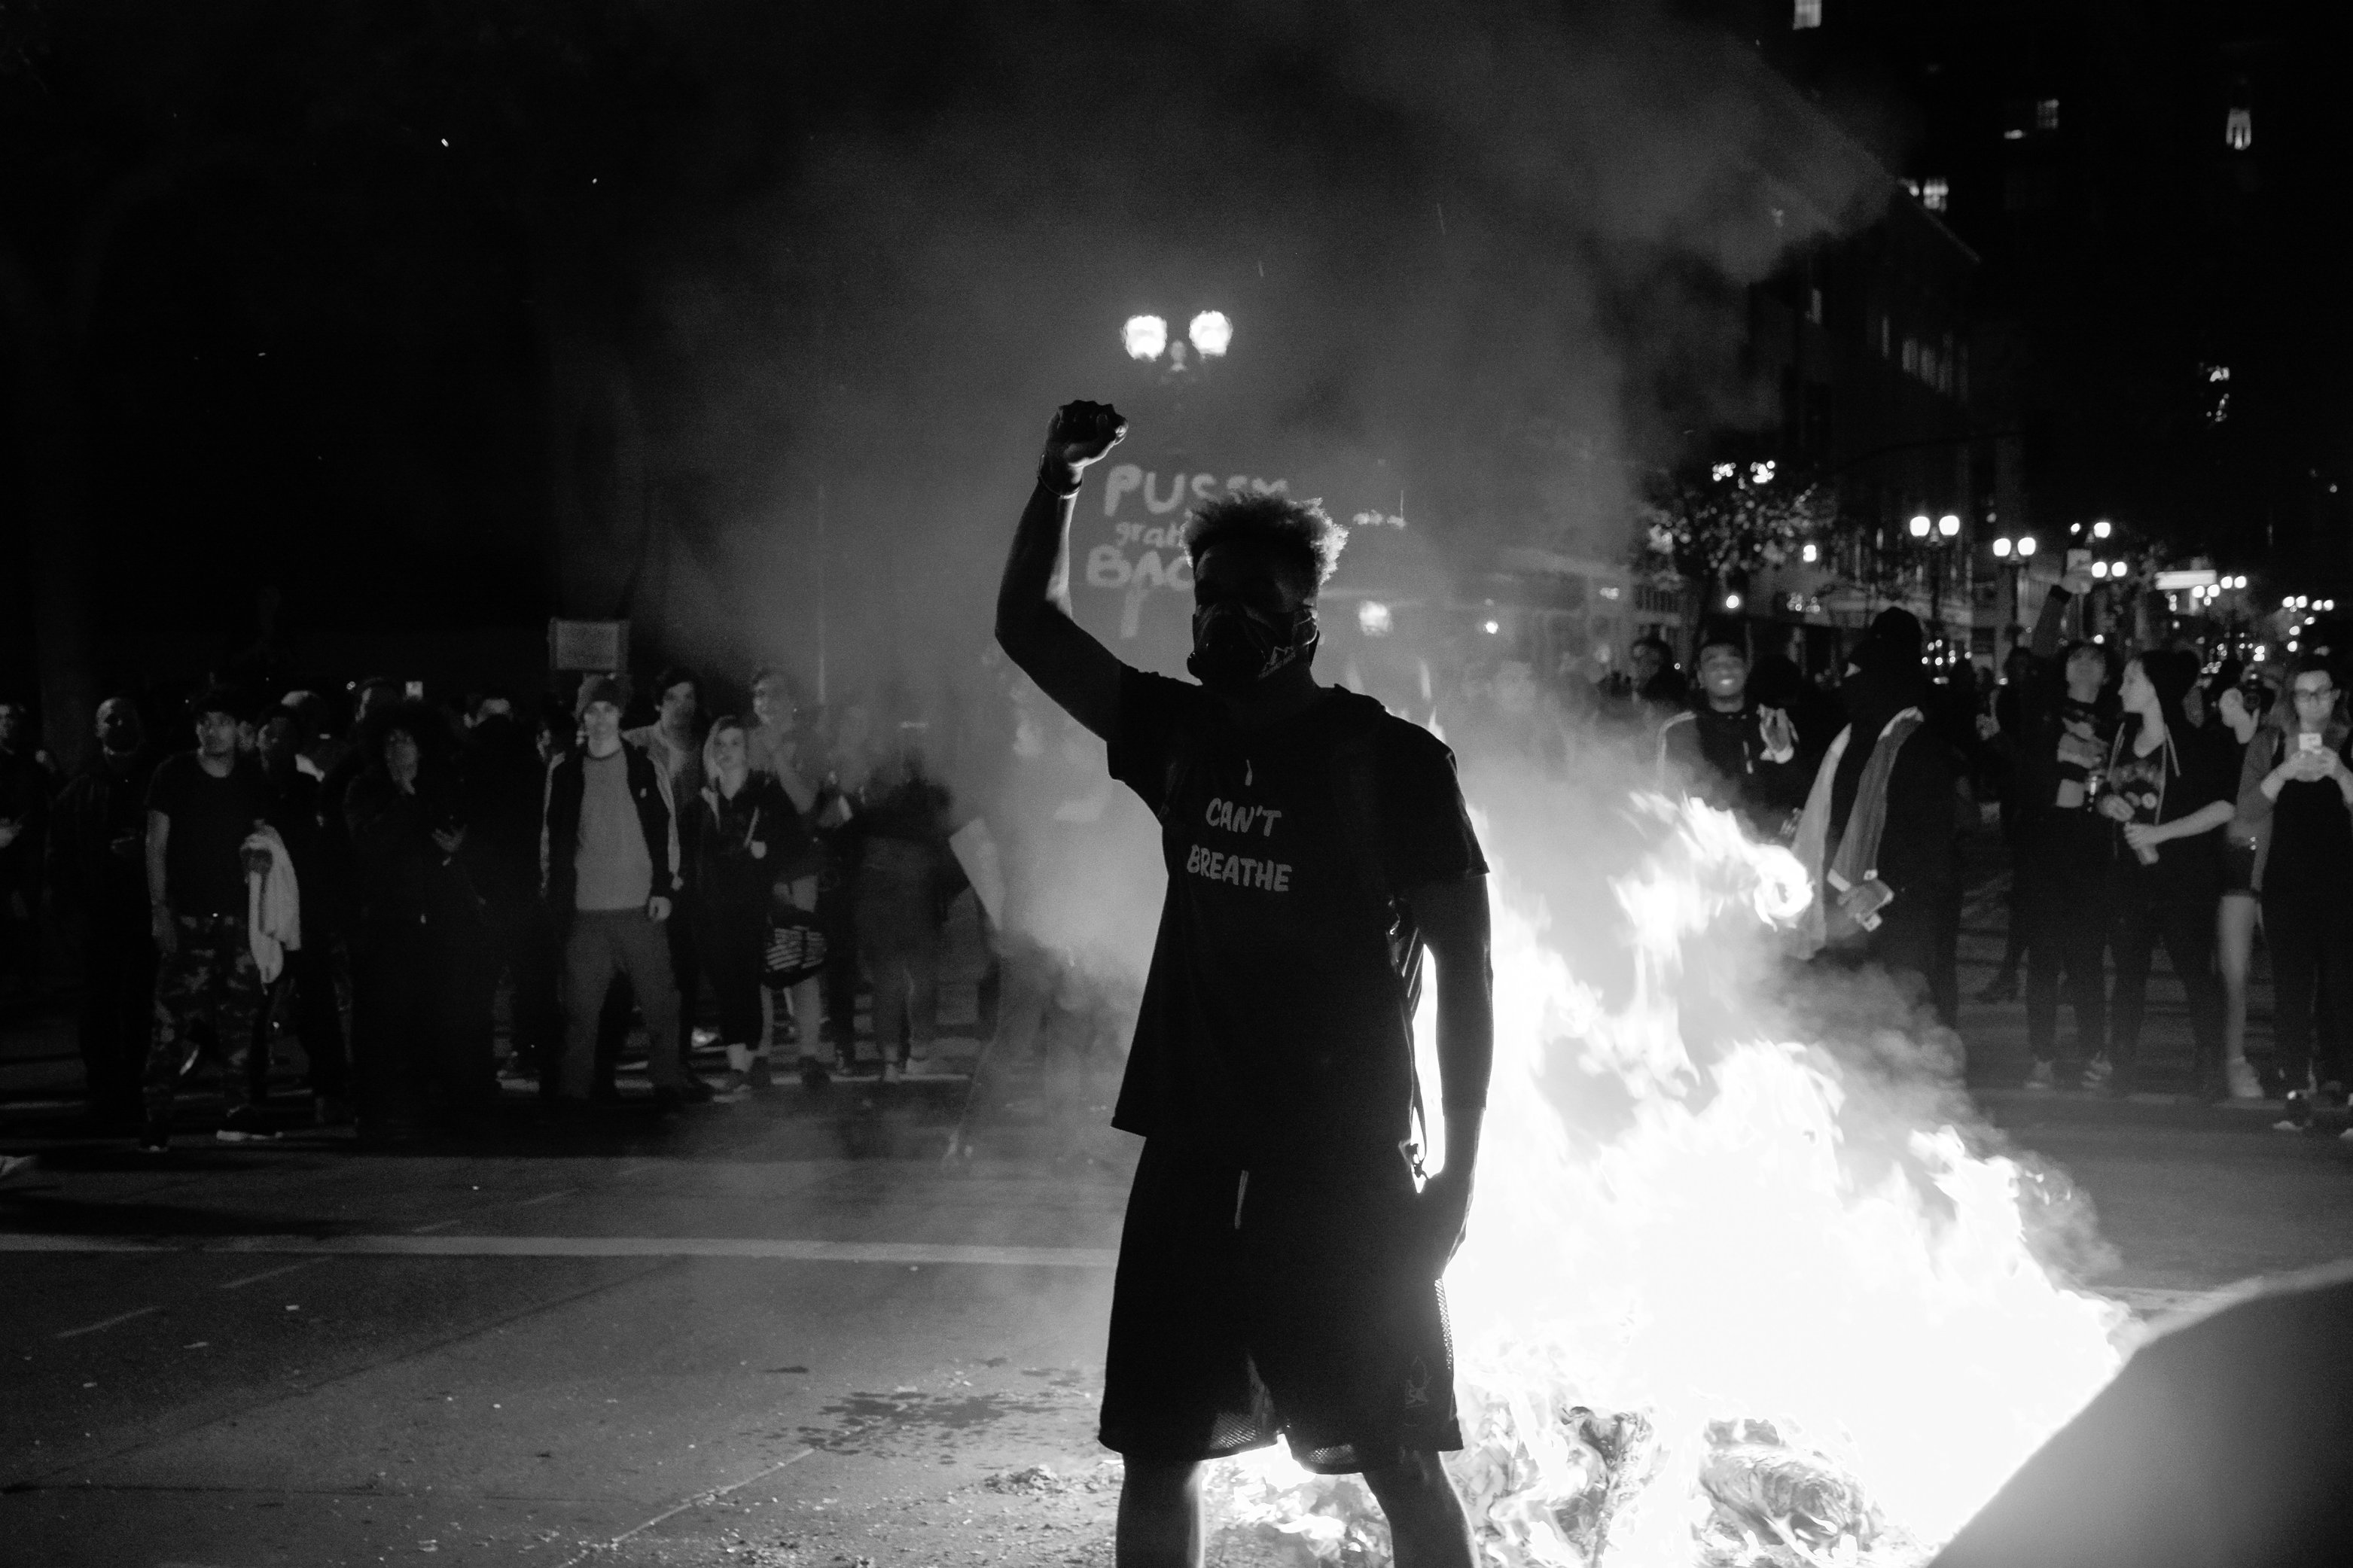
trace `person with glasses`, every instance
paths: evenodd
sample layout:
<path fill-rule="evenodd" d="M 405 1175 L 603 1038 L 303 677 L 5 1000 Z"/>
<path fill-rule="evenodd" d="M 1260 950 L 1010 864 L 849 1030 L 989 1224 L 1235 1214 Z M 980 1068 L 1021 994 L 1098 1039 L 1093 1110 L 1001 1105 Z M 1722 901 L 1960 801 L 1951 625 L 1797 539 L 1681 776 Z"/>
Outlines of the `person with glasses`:
<path fill-rule="evenodd" d="M 2292 1110 L 2302 1110 L 2316 1079 L 2326 1094 L 2342 1096 L 2345 988 L 2353 983 L 2353 912 L 2344 895 L 2353 881 L 2353 772 L 2346 760 L 2349 728 L 2327 660 L 2308 654 L 2293 667 L 2286 696 L 2251 744 L 2242 770 L 2239 819 L 2268 836 L 2261 893 L 2263 929 L 2272 955 L 2274 983 L 2274 1071 L 2280 1091 L 2296 1098 Z M 2325 994 L 2330 1000 L 2316 1026 L 2316 999 Z"/>

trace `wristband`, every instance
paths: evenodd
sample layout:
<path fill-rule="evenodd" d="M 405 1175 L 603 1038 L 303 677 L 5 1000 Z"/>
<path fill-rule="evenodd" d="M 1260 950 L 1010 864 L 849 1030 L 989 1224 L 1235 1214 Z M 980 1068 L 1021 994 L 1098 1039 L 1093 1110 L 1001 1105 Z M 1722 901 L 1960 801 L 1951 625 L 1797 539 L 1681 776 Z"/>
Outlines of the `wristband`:
<path fill-rule="evenodd" d="M 1066 500 L 1076 496 L 1082 485 L 1082 471 L 1049 454 L 1041 455 L 1038 471 L 1038 485 Z"/>

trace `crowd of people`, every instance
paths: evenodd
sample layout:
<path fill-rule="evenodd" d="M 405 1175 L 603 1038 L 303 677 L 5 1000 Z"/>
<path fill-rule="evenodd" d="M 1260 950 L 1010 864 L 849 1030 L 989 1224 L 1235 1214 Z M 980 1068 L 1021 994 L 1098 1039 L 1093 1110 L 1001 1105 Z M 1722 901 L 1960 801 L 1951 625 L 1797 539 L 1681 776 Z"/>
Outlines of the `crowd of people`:
<path fill-rule="evenodd" d="M 2206 662 L 2191 648 L 2158 645 L 2134 651 L 2063 634 L 2076 594 L 2057 586 L 1998 679 L 1967 664 L 1935 680 L 1921 661 L 1919 626 L 1903 610 L 1885 611 L 1849 655 L 1833 692 L 1816 690 L 1778 655 L 1749 664 L 1745 632 L 1734 624 L 1702 633 L 1696 689 L 1684 696 L 1672 664 L 1653 663 L 1623 695 L 1645 710 L 1669 781 L 1743 815 L 1759 836 L 1792 843 L 1822 888 L 1812 946 L 1831 962 L 1858 957 L 1912 978 L 1947 1025 L 1956 1018 L 1961 882 L 1957 837 L 1983 805 L 1995 805 L 2012 869 L 2007 951 L 1980 1001 L 2014 1002 L 2023 996 L 2031 1058 L 2025 1088 L 2128 1094 L 2144 1086 L 2140 1051 L 2152 962 L 2161 944 L 2188 1000 L 2194 1089 L 2208 1100 L 2287 1100 L 2291 1127 L 2316 1099 L 2341 1102 L 2353 969 L 2353 917 L 2336 895 L 2353 868 L 2353 733 L 2328 654 L 2310 651 L 2282 665 Z M 2273 1049 L 2250 1057 L 2246 1028 L 2252 951 L 2259 933 L 2269 950 L 2275 999 Z M 2073 1007 L 2073 1033 L 2059 1029 L 2062 995 Z"/>
<path fill-rule="evenodd" d="M 633 1022 L 642 1020 L 653 1103 L 659 1109 L 740 1098 L 770 1086 L 781 1053 L 814 1085 L 849 1069 L 895 1079 L 935 1044 L 943 934 L 950 901 L 969 881 L 950 837 L 971 818 L 947 785 L 919 705 L 893 696 L 847 702 L 805 728 L 785 677 L 764 668 L 743 687 L 747 710 L 710 715 L 704 680 L 682 668 L 656 676 L 641 725 L 620 678 L 587 675 L 568 703 L 522 707 L 501 693 L 431 704 L 386 679 L 355 682 L 343 705 L 313 689 L 265 695 L 216 682 L 178 706 L 185 718 L 157 727 L 129 696 L 98 707 L 93 760 L 60 784 L 36 747 L 24 705 L 0 704 L 0 985 L 34 992 L 46 918 L 64 936 L 81 982 L 80 1044 L 91 1123 L 163 1151 L 191 1071 L 209 1056 L 219 1068 L 222 1141 L 272 1138 L 284 1127 L 268 1101 L 270 1038 L 299 1037 L 315 1119 L 384 1142 L 478 1125 L 517 1077 L 565 1112 L 617 1103 L 616 1068 Z M 1050 1016 L 1087 1005 L 1055 984 L 1053 957 L 998 933 L 988 990 L 1039 1015 L 1015 1021 L 1025 1047 L 1055 1037 Z M 1000 789 L 1052 811 L 1055 800 L 1005 702 Z M 694 1070 L 695 1026 L 707 1019 L 728 1064 L 719 1082 Z M 860 1063 L 860 996 L 871 986 L 872 1061 Z M 1000 814 L 1010 835 L 1032 810 Z"/>
<path fill-rule="evenodd" d="M 812 1084 L 859 1062 L 858 1000 L 871 986 L 871 1069 L 890 1079 L 935 1043 L 944 912 L 971 874 L 951 840 L 982 795 L 1008 849 L 990 906 L 990 996 L 1010 1000 L 1009 1037 L 1027 1049 L 1058 1012 L 1079 1041 L 1116 1049 L 1119 1023 L 1063 953 L 1028 938 L 1023 911 L 1092 852 L 1058 843 L 1100 816 L 1107 786 L 1092 752 L 1039 731 L 1060 721 L 1008 670 L 994 779 L 941 766 L 927 725 L 905 701 L 851 700 L 805 726 L 783 675 L 754 671 L 742 712 L 712 716 L 702 679 L 664 669 L 636 712 L 619 679 L 591 675 L 564 706 L 486 693 L 431 705 L 387 679 L 355 682 L 343 702 L 301 689 L 264 697 L 218 683 L 185 704 L 186 746 L 126 696 L 99 705 L 94 760 L 62 784 L 48 775 L 24 704 L 0 701 L 0 989 L 30 989 L 46 912 L 71 939 L 90 1118 L 163 1148 L 181 1084 L 208 1052 L 221 1068 L 224 1138 L 269 1137 L 267 1041 L 274 1029 L 299 1037 L 318 1119 L 388 1140 L 480 1116 L 499 1097 L 498 1002 L 504 997 L 508 1072 L 565 1108 L 614 1103 L 621 1042 L 641 1018 L 654 1101 L 665 1108 L 759 1091 L 782 1051 Z M 1932 667 L 1909 614 L 1885 611 L 1822 683 L 1730 621 L 1703 626 L 1688 684 L 1672 647 L 1645 637 L 1626 677 L 1581 693 L 1584 726 L 1654 751 L 1660 774 L 1796 850 L 1822 889 L 1802 944 L 1820 963 L 1875 965 L 1905 979 L 1947 1025 L 1957 1019 L 1962 831 L 1994 802 L 2013 868 L 2007 951 L 1981 1001 L 2024 1001 L 2034 1089 L 2136 1089 L 2149 974 L 2159 944 L 2187 994 L 2198 1089 L 2213 1099 L 2341 1096 L 2353 968 L 2353 912 L 2333 894 L 2353 871 L 2353 730 L 2327 659 L 2205 669 L 2194 651 L 2064 640 L 2072 595 L 2057 587 L 1997 681 L 1972 665 Z M 1555 698 L 1507 663 L 1482 692 L 1504 747 L 1560 750 L 1537 710 Z M 2273 1050 L 2250 1058 L 2245 1040 L 2251 952 L 2263 937 L 2276 992 Z M 691 1045 L 705 1020 L 727 1057 L 717 1083 L 693 1070 Z"/>

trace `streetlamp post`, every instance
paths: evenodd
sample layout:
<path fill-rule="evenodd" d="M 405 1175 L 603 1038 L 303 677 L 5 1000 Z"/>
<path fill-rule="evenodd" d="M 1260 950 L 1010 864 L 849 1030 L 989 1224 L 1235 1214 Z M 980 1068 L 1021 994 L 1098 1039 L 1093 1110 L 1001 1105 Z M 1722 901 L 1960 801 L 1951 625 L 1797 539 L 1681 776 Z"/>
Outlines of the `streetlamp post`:
<path fill-rule="evenodd" d="M 2024 534 L 2013 541 L 2009 535 L 1999 536 L 1992 542 L 1991 550 L 1998 563 L 2009 574 L 2011 590 L 2012 610 L 2010 624 L 2015 630 L 2022 624 L 2022 575 L 2038 547 L 2038 541 L 2031 534 Z"/>
<path fill-rule="evenodd" d="M 1945 625 L 1942 619 L 1943 571 L 1946 550 L 1960 533 L 1960 520 L 1957 514 L 1948 512 L 1932 521 L 1926 513 L 1915 514 L 1909 521 L 1908 531 L 1928 556 L 1931 593 L 1931 619 L 1939 647 L 1947 640 Z M 1932 547 L 1928 542 L 1933 532 L 1939 542 Z"/>

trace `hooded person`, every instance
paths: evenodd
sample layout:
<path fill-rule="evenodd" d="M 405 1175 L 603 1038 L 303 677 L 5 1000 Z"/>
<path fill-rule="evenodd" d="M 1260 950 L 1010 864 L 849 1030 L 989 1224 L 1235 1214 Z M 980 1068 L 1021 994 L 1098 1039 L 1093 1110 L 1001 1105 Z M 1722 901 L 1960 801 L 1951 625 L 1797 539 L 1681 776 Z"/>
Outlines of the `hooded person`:
<path fill-rule="evenodd" d="M 1919 624 L 1906 611 L 1884 611 L 1851 655 L 1840 692 L 1848 722 L 1820 763 L 1801 822 L 1796 849 L 1814 878 L 1817 892 L 1808 948 L 1830 946 L 1848 958 L 1920 977 L 1941 1021 L 1950 1026 L 1958 1010 L 1955 966 L 1959 895 L 1953 766 L 1949 750 L 1926 723 L 1927 682 L 1922 667 Z"/>
<path fill-rule="evenodd" d="M 1736 621 L 1715 621 L 1704 627 L 1697 663 L 1699 684 L 1687 710 L 1669 717 L 1660 732 L 1660 766 L 1668 783 L 1680 783 L 1709 805 L 1738 812 L 1759 838 L 1778 838 L 1805 801 L 1808 779 L 1799 758 L 1798 731 L 1787 709 L 1762 704 L 1756 694 L 1743 627 Z"/>

